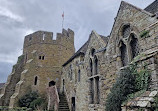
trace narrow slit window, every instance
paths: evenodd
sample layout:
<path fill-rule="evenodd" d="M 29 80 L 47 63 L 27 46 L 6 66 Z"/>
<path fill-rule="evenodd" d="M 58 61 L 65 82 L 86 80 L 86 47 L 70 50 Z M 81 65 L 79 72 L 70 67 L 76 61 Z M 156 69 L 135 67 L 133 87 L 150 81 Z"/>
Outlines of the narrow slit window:
<path fill-rule="evenodd" d="M 44 32 L 42 40 L 45 40 L 45 34 Z"/>
<path fill-rule="evenodd" d="M 46 59 L 44 58 L 46 57 L 42 56 L 42 60 Z"/>
<path fill-rule="evenodd" d="M 80 70 L 78 70 L 78 82 L 80 82 L 81 77 Z"/>
<path fill-rule="evenodd" d="M 35 78 L 34 85 L 38 85 L 37 84 L 38 77 L 36 76 Z"/>
<path fill-rule="evenodd" d="M 40 55 L 39 57 L 40 61 L 42 57 Z"/>

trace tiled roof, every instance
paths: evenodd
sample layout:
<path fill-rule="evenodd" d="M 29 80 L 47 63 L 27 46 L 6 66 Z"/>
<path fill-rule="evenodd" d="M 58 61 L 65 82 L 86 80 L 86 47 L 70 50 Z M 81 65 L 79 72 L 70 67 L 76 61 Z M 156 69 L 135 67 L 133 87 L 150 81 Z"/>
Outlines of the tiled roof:
<path fill-rule="evenodd" d="M 158 0 L 155 0 L 155 1 L 145 8 L 144 10 L 149 12 L 153 14 L 157 13 L 158 11 Z"/>
<path fill-rule="evenodd" d="M 63 66 L 65 66 L 70 62 L 76 57 L 80 55 L 85 55 L 86 52 L 88 47 L 89 41 L 90 41 L 90 37 L 89 37 L 88 41 L 67 62 L 64 63 Z M 105 37 L 105 36 L 99 35 L 102 39 L 107 45 L 109 37 Z M 94 32 L 94 31 L 91 31 Z M 90 36 L 91 36 L 91 35 Z"/>
<path fill-rule="evenodd" d="M 89 40 L 75 53 L 65 64 L 64 62 L 63 66 L 64 66 L 68 64 L 70 62 L 76 57 L 82 54 L 84 55 L 86 53 L 89 42 Z"/>

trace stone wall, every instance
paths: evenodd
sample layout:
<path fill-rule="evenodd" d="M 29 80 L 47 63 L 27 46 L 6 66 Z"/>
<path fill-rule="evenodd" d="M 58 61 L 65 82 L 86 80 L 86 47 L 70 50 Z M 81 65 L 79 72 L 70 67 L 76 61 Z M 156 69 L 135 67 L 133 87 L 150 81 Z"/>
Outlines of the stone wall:
<path fill-rule="evenodd" d="M 60 88 L 62 65 L 65 62 L 73 55 L 75 51 L 74 44 L 74 33 L 73 31 L 69 29 L 67 30 L 63 29 L 62 33 L 58 33 L 57 35 L 57 39 L 53 40 L 52 32 L 40 31 L 38 31 L 32 34 L 26 36 L 24 42 L 23 54 L 24 56 L 24 65 L 19 74 L 21 76 L 16 83 L 11 85 L 15 88 L 8 98 L 4 97 L 5 102 L 7 100 L 7 104 L 11 108 L 18 106 L 18 101 L 20 97 L 31 91 L 36 91 L 40 94 L 46 96 L 47 96 L 46 92 L 46 88 L 48 87 L 50 81 L 52 81 L 56 82 L 56 85 L 58 89 Z M 9 94 L 12 91 L 8 89 Z M 14 79 L 10 78 L 11 82 L 12 81 Z M 6 86 L 8 87 L 7 83 Z M 3 93 L 6 94 L 6 92 Z"/>
<path fill-rule="evenodd" d="M 12 72 L 9 76 L 7 82 L 1 90 L 0 97 L 0 106 L 8 106 L 10 101 L 10 98 L 13 94 L 15 90 L 15 87 L 18 82 L 19 81 L 21 76 L 21 72 L 23 71 L 24 67 L 24 55 L 23 55 L 19 57 L 18 60 L 17 64 L 14 65 L 12 71 Z"/>
<path fill-rule="evenodd" d="M 118 74 L 120 69 L 124 67 L 121 49 L 124 43 L 126 47 L 126 65 L 130 64 L 131 62 L 135 60 L 143 67 L 143 64 L 147 63 L 147 67 L 151 70 L 151 76 L 152 78 L 149 89 L 157 89 L 158 74 L 157 69 L 157 53 L 158 45 L 157 30 L 158 32 L 157 26 L 158 22 L 156 17 L 152 17 L 152 14 L 145 11 L 125 2 L 121 2 L 121 4 L 116 18 L 110 35 L 108 44 L 104 43 L 99 35 L 94 32 L 91 33 L 88 47 L 84 56 L 84 61 L 78 66 L 76 66 L 76 62 L 80 57 L 75 58 L 65 66 L 64 65 L 63 71 L 62 78 L 65 82 L 65 93 L 66 93 L 70 108 L 72 103 L 71 100 L 72 97 L 75 97 L 76 101 L 76 110 L 79 111 L 83 110 L 86 111 L 90 110 L 91 111 L 97 110 L 98 111 L 105 111 L 106 98 L 110 91 L 110 89 L 115 81 L 116 77 L 120 75 Z M 98 59 L 98 71 L 97 75 L 91 76 L 90 61 L 91 58 L 94 63 L 95 57 Z M 97 95 L 96 97 L 97 92 L 95 89 L 91 89 L 91 80 L 95 80 L 94 84 L 94 88 L 97 88 L 96 78 L 99 78 L 99 103 L 100 104 L 96 103 Z M 81 71 L 81 82 L 75 83 L 77 72 L 80 65 Z M 70 65 L 72 65 L 73 79 L 71 82 L 68 77 L 70 72 Z M 127 26 L 130 28 L 128 34 L 123 35 L 125 26 Z M 132 41 L 137 40 L 137 46 L 132 47 Z M 142 37 L 140 35 L 144 32 L 148 32 L 146 36 Z M 94 102 L 91 104 L 92 96 L 92 91 L 94 94 Z M 91 54 L 93 49 L 95 49 L 94 57 Z M 137 47 L 138 53 L 135 52 Z M 143 58 L 139 56 L 144 55 Z"/>

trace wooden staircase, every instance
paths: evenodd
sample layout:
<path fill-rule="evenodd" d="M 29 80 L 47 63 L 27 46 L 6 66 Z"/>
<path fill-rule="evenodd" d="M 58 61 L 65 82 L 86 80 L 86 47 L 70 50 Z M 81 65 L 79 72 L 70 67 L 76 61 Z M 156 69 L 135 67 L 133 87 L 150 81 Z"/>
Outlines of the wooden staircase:
<path fill-rule="evenodd" d="M 60 98 L 59 107 L 58 111 L 70 111 L 69 108 L 66 98 L 66 97 L 64 93 L 60 93 L 62 94 L 59 94 L 59 100 Z"/>

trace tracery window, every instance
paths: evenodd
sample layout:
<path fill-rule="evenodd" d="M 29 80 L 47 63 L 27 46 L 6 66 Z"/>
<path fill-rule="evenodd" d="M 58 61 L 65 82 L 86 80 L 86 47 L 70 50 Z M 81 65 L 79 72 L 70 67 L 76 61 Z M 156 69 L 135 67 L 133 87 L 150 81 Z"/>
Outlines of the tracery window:
<path fill-rule="evenodd" d="M 119 43 L 121 43 L 120 47 L 118 48 L 120 48 L 120 52 L 121 56 L 122 66 L 125 66 L 129 63 L 127 62 L 133 61 L 131 60 L 139 54 L 139 45 L 138 40 L 134 33 L 133 28 L 131 32 L 131 27 L 128 23 L 127 25 L 124 25 L 121 32 L 122 35 L 119 35 L 122 37 Z"/>
<path fill-rule="evenodd" d="M 131 30 L 129 25 L 125 25 L 123 28 L 122 34 L 123 36 L 123 38 L 125 38 L 129 37 L 130 33 Z"/>
<path fill-rule="evenodd" d="M 89 86 L 90 98 L 90 102 L 88 103 L 93 104 L 99 104 L 100 94 L 99 86 L 99 82 L 98 67 L 98 59 L 96 55 L 95 54 L 95 49 L 92 49 L 91 51 L 91 55 L 89 65 L 90 69 L 89 80 Z"/>

